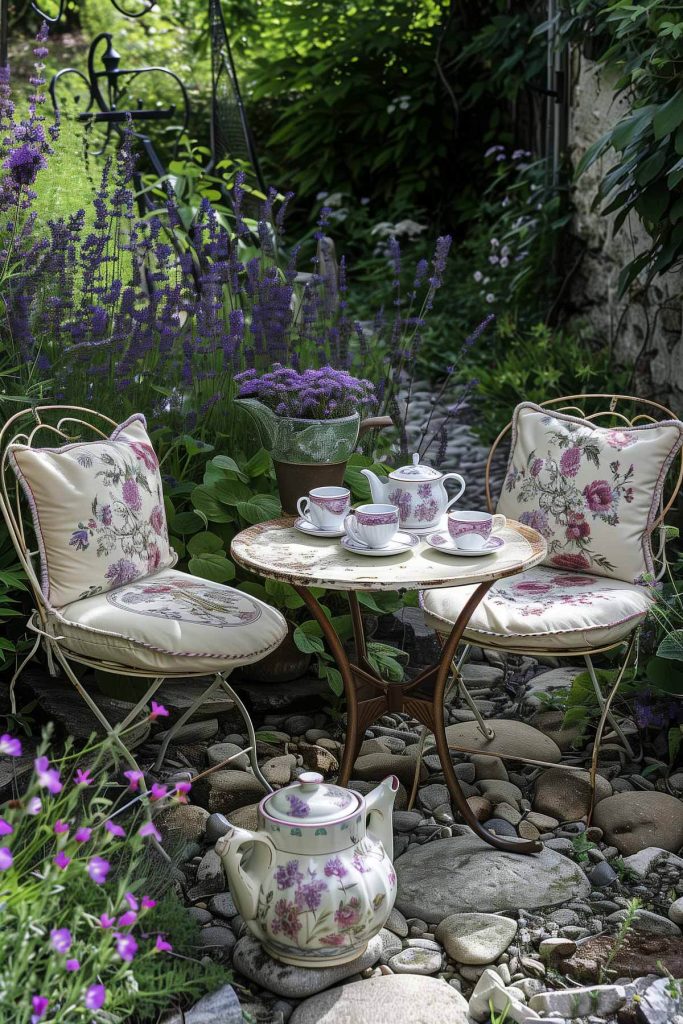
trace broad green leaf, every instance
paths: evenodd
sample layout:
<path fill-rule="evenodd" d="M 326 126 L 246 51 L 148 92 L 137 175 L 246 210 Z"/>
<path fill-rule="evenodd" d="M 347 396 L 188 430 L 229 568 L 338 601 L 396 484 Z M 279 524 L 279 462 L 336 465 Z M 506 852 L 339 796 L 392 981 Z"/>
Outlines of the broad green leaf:
<path fill-rule="evenodd" d="M 186 551 L 186 546 L 184 541 L 178 537 L 170 535 L 169 540 L 170 547 L 175 551 L 179 559 L 184 558 Z"/>
<path fill-rule="evenodd" d="M 332 666 L 327 665 L 323 667 L 322 672 L 335 696 L 341 696 L 344 691 L 343 680 L 340 671 Z"/>
<path fill-rule="evenodd" d="M 266 522 L 276 518 L 281 515 L 282 509 L 279 501 L 274 496 L 265 494 L 256 494 L 250 500 L 238 502 L 236 507 L 239 514 L 245 521 L 251 524 Z"/>
<path fill-rule="evenodd" d="M 203 513 L 210 522 L 226 523 L 233 521 L 234 517 L 232 510 L 219 500 L 203 486 L 199 486 L 194 489 L 192 493 L 192 500 L 193 504 L 197 510 Z"/>
<path fill-rule="evenodd" d="M 207 553 L 193 557 L 189 560 L 188 567 L 190 573 L 199 577 L 219 583 L 226 583 L 235 578 L 235 565 L 223 555 L 215 553 Z"/>
<path fill-rule="evenodd" d="M 646 668 L 646 675 L 651 687 L 662 693 L 683 695 L 683 671 L 676 661 L 655 656 L 649 659 Z"/>
<path fill-rule="evenodd" d="M 178 440 L 178 444 L 185 448 L 188 455 L 192 456 L 198 454 L 207 454 L 214 450 L 214 446 L 208 443 L 196 438 L 191 435 L 182 435 Z"/>
<path fill-rule="evenodd" d="M 192 555 L 199 555 L 207 553 L 215 553 L 223 549 L 223 541 L 216 534 L 208 531 L 195 534 L 188 542 L 187 547 L 188 552 Z"/>
<path fill-rule="evenodd" d="M 272 466 L 272 461 L 270 455 L 263 447 L 252 456 L 244 466 L 244 472 L 249 478 L 253 478 L 268 473 Z"/>
<path fill-rule="evenodd" d="M 679 89 L 664 105 L 659 108 L 653 119 L 653 127 L 655 139 L 658 140 L 676 130 L 683 121 L 683 89 Z"/>
<path fill-rule="evenodd" d="M 657 650 L 657 656 L 668 660 L 683 661 L 683 629 L 679 629 L 668 633 L 661 642 Z"/>
<path fill-rule="evenodd" d="M 298 649 L 303 653 L 324 653 L 324 646 L 322 640 L 316 636 L 309 635 L 303 627 L 299 626 L 294 631 L 293 636 L 294 642 Z"/>
<path fill-rule="evenodd" d="M 171 528 L 176 532 L 184 535 L 197 533 L 201 530 L 204 524 L 202 518 L 193 511 L 189 512 L 183 512 L 175 515 L 171 521 Z"/>
<path fill-rule="evenodd" d="M 665 148 L 661 148 L 640 163 L 636 172 L 635 177 L 638 184 L 642 187 L 646 185 L 658 175 L 666 163 L 667 153 Z"/>
<path fill-rule="evenodd" d="M 209 492 L 222 502 L 228 505 L 236 505 L 241 502 L 247 502 L 252 497 L 253 492 L 250 486 L 238 479 L 225 477 L 225 478 L 213 481 L 207 488 Z"/>
<path fill-rule="evenodd" d="M 233 474 L 242 481 L 246 483 L 248 478 L 245 472 L 239 466 L 235 460 L 226 455 L 218 455 L 213 458 L 210 463 L 211 466 L 221 470 L 228 474 Z"/>

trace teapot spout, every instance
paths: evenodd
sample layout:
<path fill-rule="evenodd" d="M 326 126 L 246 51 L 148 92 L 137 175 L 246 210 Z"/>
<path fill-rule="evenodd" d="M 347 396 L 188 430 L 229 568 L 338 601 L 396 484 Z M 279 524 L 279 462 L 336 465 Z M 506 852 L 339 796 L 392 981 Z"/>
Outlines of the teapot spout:
<path fill-rule="evenodd" d="M 372 835 L 381 842 L 389 858 L 393 860 L 393 841 L 392 812 L 395 799 L 399 786 L 399 779 L 394 775 L 390 775 L 366 796 L 366 831 Z"/>
<path fill-rule="evenodd" d="M 368 468 L 362 468 L 361 473 L 369 480 L 370 489 L 373 503 L 386 503 L 388 492 L 390 484 L 388 480 L 383 480 Z"/>

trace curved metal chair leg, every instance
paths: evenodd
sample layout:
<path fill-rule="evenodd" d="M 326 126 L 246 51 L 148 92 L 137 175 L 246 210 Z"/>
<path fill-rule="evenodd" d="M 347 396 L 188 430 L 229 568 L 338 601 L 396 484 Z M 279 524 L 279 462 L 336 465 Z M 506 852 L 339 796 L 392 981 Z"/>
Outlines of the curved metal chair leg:
<path fill-rule="evenodd" d="M 244 704 L 233 688 L 228 683 L 225 674 L 219 672 L 218 676 L 225 691 L 234 701 L 242 717 L 248 732 L 249 742 L 251 747 L 250 756 L 250 762 L 253 773 L 268 793 L 274 792 L 273 788 L 263 775 L 258 764 L 256 749 L 256 737 L 252 721 L 248 712 Z"/>
<path fill-rule="evenodd" d="M 588 816 L 588 824 L 590 824 L 594 808 L 595 796 L 595 786 L 603 731 L 605 724 L 608 719 L 612 702 L 616 695 L 627 668 L 638 638 L 638 633 L 636 629 L 630 638 L 624 660 L 614 683 L 607 697 L 604 701 L 594 740 L 591 762 L 590 777 L 591 792 L 590 797 L 590 806 Z"/>
<path fill-rule="evenodd" d="M 120 732 L 137 712 L 150 700 L 153 693 L 157 690 L 163 679 L 155 679 L 143 699 L 124 720 L 119 726 L 113 726 L 89 696 L 73 671 L 67 660 L 55 644 L 55 657 L 76 689 L 116 744 L 123 758 L 133 770 L 140 772 L 141 778 L 139 782 L 140 792 L 143 797 L 148 791 L 142 768 L 121 737 Z M 152 837 L 152 843 L 164 860 L 170 864 L 172 859 L 162 846 L 159 841 Z M 152 821 L 151 809 L 149 801 L 142 802 L 147 820 Z"/>
<path fill-rule="evenodd" d="M 41 636 L 37 636 L 29 652 L 22 661 L 14 673 L 9 684 L 9 688 L 10 706 L 12 714 L 16 714 L 17 709 L 16 704 L 15 686 L 20 674 L 36 654 L 42 638 Z"/>
<path fill-rule="evenodd" d="M 584 658 L 597 700 L 601 712 L 604 712 L 606 700 L 602 694 L 602 689 L 593 665 L 593 660 L 590 654 L 584 654 Z M 608 706 L 605 717 L 623 745 L 628 757 L 634 760 L 636 756 L 631 744 L 624 733 L 622 727 L 609 712 Z M 623 670 L 618 681 L 622 681 L 625 669 Z M 627 664 L 630 656 L 630 649 L 626 656 Z"/>
<path fill-rule="evenodd" d="M 210 686 L 201 692 L 194 702 L 186 710 L 168 731 L 161 744 L 159 752 L 154 762 L 153 770 L 158 771 L 163 763 L 166 755 L 167 748 L 182 727 L 195 713 L 202 705 L 221 685 L 220 677 L 216 676 Z"/>
<path fill-rule="evenodd" d="M 489 726 L 486 723 L 469 692 L 462 676 L 461 670 L 468 659 L 472 644 L 467 644 L 463 652 L 456 665 L 454 660 L 452 667 L 455 681 L 459 689 L 460 694 L 470 710 L 474 715 L 479 729 L 484 739 L 489 740 L 495 739 L 495 731 Z"/>

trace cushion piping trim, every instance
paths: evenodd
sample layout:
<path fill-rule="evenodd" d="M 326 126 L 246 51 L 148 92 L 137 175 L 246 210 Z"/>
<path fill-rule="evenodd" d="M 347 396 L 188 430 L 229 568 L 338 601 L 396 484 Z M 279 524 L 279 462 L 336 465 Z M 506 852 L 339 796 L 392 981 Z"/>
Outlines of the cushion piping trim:
<path fill-rule="evenodd" d="M 674 427 L 678 429 L 678 439 L 672 446 L 661 467 L 659 476 L 653 491 L 652 501 L 648 510 L 645 529 L 642 534 L 641 547 L 646 570 L 650 574 L 654 574 L 654 556 L 651 543 L 652 525 L 657 517 L 655 511 L 661 499 L 662 490 L 671 464 L 683 445 L 683 424 L 680 420 L 670 419 L 651 423 L 637 424 L 628 428 L 631 431 L 647 431 L 662 427 Z M 587 426 L 594 430 L 605 430 L 610 428 L 601 428 L 583 418 L 560 412 L 556 413 L 533 402 L 522 402 L 517 405 L 513 413 L 511 429 L 511 446 L 504 480 L 508 477 L 512 464 L 517 438 L 519 413 L 524 409 L 530 409 L 563 421 Z"/>
<path fill-rule="evenodd" d="M 226 661 L 239 662 L 262 654 L 266 654 L 280 645 L 286 636 L 286 620 L 281 616 L 285 629 L 283 636 L 276 641 L 254 652 L 239 656 L 207 653 L 170 651 L 124 634 L 98 629 L 68 620 L 55 608 L 54 615 L 60 622 L 78 631 L 94 634 L 95 636 L 112 638 L 125 641 L 131 644 L 162 654 L 172 657 L 199 658 L 207 658 Z M 94 640 L 88 641 L 103 647 L 108 645 Z M 279 615 L 276 610 L 266 606 L 270 612 L 274 612 Z"/>
<path fill-rule="evenodd" d="M 466 631 L 479 633 L 485 635 L 504 637 L 508 636 L 521 638 L 528 637 L 537 637 L 561 634 L 583 633 L 598 630 L 607 630 L 626 623 L 635 618 L 644 618 L 648 613 L 648 609 L 629 615 L 615 622 L 601 625 L 578 627 L 571 629 L 556 629 L 539 632 L 532 632 L 522 633 L 509 631 L 502 633 L 491 630 L 481 629 L 470 624 L 466 627 Z M 434 619 L 449 625 L 452 630 L 454 622 L 443 617 L 423 607 L 426 615 Z"/>

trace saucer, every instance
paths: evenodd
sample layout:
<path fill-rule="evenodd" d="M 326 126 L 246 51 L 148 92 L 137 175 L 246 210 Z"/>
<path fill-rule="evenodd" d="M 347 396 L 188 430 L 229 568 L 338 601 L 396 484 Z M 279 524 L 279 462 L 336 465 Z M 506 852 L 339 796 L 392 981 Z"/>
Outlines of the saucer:
<path fill-rule="evenodd" d="M 503 538 L 493 535 L 489 538 L 481 548 L 469 550 L 469 549 L 458 548 L 448 533 L 434 533 L 426 537 L 426 543 L 431 547 L 435 549 L 451 555 L 467 557 L 480 557 L 492 554 L 500 550 L 505 547 L 505 542 Z"/>
<path fill-rule="evenodd" d="M 322 530 L 302 517 L 299 517 L 294 524 L 294 528 L 306 535 L 324 538 L 336 538 L 343 537 L 345 533 L 343 526 L 339 528 L 331 530 Z"/>
<path fill-rule="evenodd" d="M 403 531 L 399 531 L 385 547 L 379 548 L 372 548 L 358 544 L 347 535 L 341 538 L 341 544 L 345 549 L 354 553 L 371 557 L 387 557 L 404 553 L 418 546 L 420 542 L 419 537 L 414 534 Z"/>

